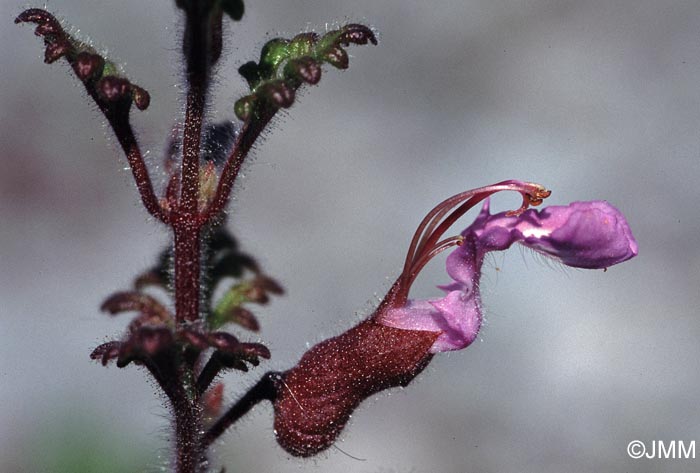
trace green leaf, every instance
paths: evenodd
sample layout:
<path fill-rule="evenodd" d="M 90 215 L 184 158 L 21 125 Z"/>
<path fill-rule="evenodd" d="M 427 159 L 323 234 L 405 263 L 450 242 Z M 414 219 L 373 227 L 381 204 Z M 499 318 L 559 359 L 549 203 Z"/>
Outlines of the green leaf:
<path fill-rule="evenodd" d="M 244 282 L 232 286 L 222 297 L 217 303 L 209 315 L 207 322 L 210 329 L 216 329 L 232 321 L 231 315 L 234 314 L 236 309 L 240 307 L 245 303 L 251 301 L 247 295 L 250 290 L 250 284 Z"/>

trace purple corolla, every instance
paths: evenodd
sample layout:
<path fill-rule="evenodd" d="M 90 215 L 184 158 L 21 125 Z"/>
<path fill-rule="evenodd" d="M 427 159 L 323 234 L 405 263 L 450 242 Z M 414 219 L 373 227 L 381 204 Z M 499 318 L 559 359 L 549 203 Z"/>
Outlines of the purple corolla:
<path fill-rule="evenodd" d="M 447 293 L 442 299 L 407 300 L 402 304 L 394 304 L 378 316 L 381 324 L 397 328 L 441 332 L 431 349 L 431 353 L 462 349 L 474 342 L 481 324 L 482 314 L 479 287 L 481 269 L 485 254 L 491 251 L 505 250 L 516 242 L 569 266 L 590 269 L 603 269 L 629 259 L 637 254 L 638 248 L 627 222 L 621 212 L 606 201 L 574 202 L 566 206 L 550 206 L 539 211 L 532 209 L 490 215 L 488 199 L 477 219 L 458 236 L 444 241 L 459 245 L 447 258 L 446 268 L 452 282 L 439 287 Z"/>
<path fill-rule="evenodd" d="M 464 192 L 447 199 L 431 210 L 419 226 L 410 245 L 403 270 L 375 312 L 368 318 L 341 334 L 317 344 L 305 353 L 296 366 L 279 375 L 274 399 L 275 421 L 274 427 L 279 443 L 290 453 L 300 456 L 312 456 L 333 444 L 350 418 L 351 413 L 363 400 L 382 390 L 397 386 L 406 386 L 426 367 L 436 353 L 464 348 L 473 342 L 479 330 L 482 318 L 479 285 L 482 264 L 486 252 L 506 249 L 517 242 L 570 266 L 586 268 L 605 268 L 633 257 L 637 252 L 637 245 L 622 214 L 605 201 L 576 202 L 566 206 L 547 207 L 538 212 L 527 208 L 538 205 L 551 194 L 541 185 L 519 181 L 505 181 L 500 183 Z M 447 271 L 452 281 L 441 287 L 447 294 L 441 299 L 412 300 L 407 297 L 412 284 L 423 267 L 437 254 L 456 246 L 447 259 Z M 459 235 L 442 239 L 442 235 L 468 210 L 499 191 L 516 191 L 524 198 L 522 206 L 514 211 L 490 215 L 487 203 L 475 221 Z"/>

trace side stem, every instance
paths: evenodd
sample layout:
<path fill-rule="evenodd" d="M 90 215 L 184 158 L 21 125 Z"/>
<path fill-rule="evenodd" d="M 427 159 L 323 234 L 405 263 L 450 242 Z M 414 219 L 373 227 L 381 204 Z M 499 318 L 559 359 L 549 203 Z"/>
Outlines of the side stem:
<path fill-rule="evenodd" d="M 161 207 L 158 199 L 155 194 L 149 173 L 130 124 L 126 121 L 117 119 L 105 111 L 108 120 L 127 158 L 138 190 L 145 208 L 148 212 L 159 220 L 164 223 L 169 223 L 169 213 Z"/>
<path fill-rule="evenodd" d="M 253 408 L 255 405 L 264 400 L 268 400 L 273 401 L 276 396 L 278 379 L 280 379 L 280 373 L 271 372 L 264 375 L 259 382 L 255 385 L 240 399 L 220 418 L 216 422 L 205 434 L 203 438 L 203 447 L 206 448 L 210 445 L 234 423 Z"/>
<path fill-rule="evenodd" d="M 232 151 L 225 164 L 218 184 L 214 199 L 209 206 L 200 217 L 200 222 L 205 223 L 218 216 L 221 211 L 225 208 L 228 202 L 233 185 L 243 162 L 257 139 L 263 130 L 273 117 L 271 116 L 262 116 L 246 121 L 237 138 Z"/>

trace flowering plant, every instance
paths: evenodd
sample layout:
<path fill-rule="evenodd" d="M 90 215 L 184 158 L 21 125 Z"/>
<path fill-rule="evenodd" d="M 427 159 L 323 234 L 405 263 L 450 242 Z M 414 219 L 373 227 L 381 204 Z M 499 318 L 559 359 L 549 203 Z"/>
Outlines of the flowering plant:
<path fill-rule="evenodd" d="M 303 456 L 313 455 L 332 445 L 359 403 L 376 392 L 393 386 L 405 386 L 422 371 L 436 353 L 465 348 L 475 340 L 482 321 L 479 281 L 484 255 L 490 251 L 504 250 L 517 242 L 574 267 L 603 269 L 637 255 L 637 244 L 623 215 L 606 201 L 575 202 L 567 206 L 546 207 L 541 211 L 527 210 L 528 205 L 538 205 L 551 193 L 540 185 L 518 181 L 505 181 L 498 184 L 464 192 L 447 199 L 428 213 L 413 237 L 403 271 L 375 312 L 366 320 L 342 334 L 319 344 L 308 351 L 294 368 L 275 377 L 277 387 L 272 398 L 275 408 L 275 430 L 279 443 L 292 454 Z M 447 293 L 442 299 L 408 300 L 408 292 L 417 275 L 429 260 L 439 253 L 453 246 L 457 247 L 447 258 L 447 272 L 453 282 L 439 287 Z M 487 201 L 477 219 L 459 235 L 439 240 L 448 228 L 469 209 L 493 193 L 506 190 L 521 192 L 524 204 L 517 210 L 491 215 Z"/>
<path fill-rule="evenodd" d="M 157 192 L 130 121 L 131 105 L 142 111 L 150 106 L 150 93 L 124 76 L 117 64 L 69 33 L 54 16 L 42 9 L 28 9 L 17 17 L 16 23 L 33 23 L 45 46 L 45 62 L 66 61 L 105 117 L 126 156 L 145 209 L 172 232 L 172 243 L 161 254 L 156 265 L 135 279 L 134 287 L 108 296 L 101 309 L 112 315 L 136 312 L 123 337 L 97 346 L 89 356 L 105 365 L 114 362 L 120 368 L 133 364 L 145 367 L 164 395 L 173 417 L 173 470 L 179 473 L 199 473 L 209 470 L 208 449 L 223 433 L 262 399 L 273 402 L 275 434 L 281 446 L 295 456 L 311 456 L 331 446 L 345 426 L 353 410 L 369 395 L 391 387 L 408 385 L 425 367 L 436 353 L 464 348 L 475 340 L 483 317 L 478 286 L 484 254 L 505 249 L 517 242 L 572 267 L 603 268 L 625 261 L 637 253 L 637 245 L 622 214 L 606 202 L 579 202 L 538 212 L 527 207 L 541 204 L 551 193 L 540 185 L 519 181 L 507 181 L 457 194 L 429 211 L 411 242 L 402 272 L 372 316 L 342 334 L 312 347 L 293 368 L 281 373 L 268 372 L 241 399 L 225 410 L 222 404 L 223 384 L 214 382 L 225 369 L 248 371 L 273 355 L 263 343 L 242 340 L 225 329 L 230 323 L 256 333 L 261 326 L 250 308 L 284 292 L 281 284 L 265 273 L 253 257 L 242 251 L 226 227 L 226 208 L 239 171 L 254 144 L 280 109 L 292 107 L 299 88 L 319 84 L 325 64 L 343 70 L 350 64 L 346 47 L 378 43 L 372 30 L 361 24 L 347 24 L 321 35 L 310 32 L 266 42 L 257 61 L 246 62 L 238 69 L 251 90 L 232 105 L 239 122 L 208 123 L 204 114 L 214 68 L 221 55 L 223 19 L 241 20 L 244 10 L 242 0 L 176 0 L 186 20 L 182 43 L 187 91 L 184 121 L 177 121 L 164 163 L 167 184 Z M 413 300 L 408 297 L 415 278 L 434 255 L 454 247 L 447 261 L 448 284 L 440 287 L 447 293 L 440 299 Z M 518 210 L 490 215 L 487 200 L 477 219 L 459 235 L 442 238 L 451 226 L 470 209 L 500 191 L 517 191 L 524 199 Z M 166 289 L 173 300 L 165 303 L 147 291 L 153 285 Z M 235 283 L 218 291 L 231 278 Z"/>

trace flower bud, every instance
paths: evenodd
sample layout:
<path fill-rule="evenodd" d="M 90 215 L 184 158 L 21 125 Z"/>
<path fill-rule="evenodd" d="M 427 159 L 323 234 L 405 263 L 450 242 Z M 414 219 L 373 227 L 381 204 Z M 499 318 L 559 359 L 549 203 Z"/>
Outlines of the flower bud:
<path fill-rule="evenodd" d="M 366 45 L 370 41 L 373 45 L 377 45 L 377 40 L 374 34 L 370 28 L 364 25 L 358 24 L 347 24 L 341 30 L 341 34 L 339 38 L 340 44 L 347 46 L 351 43 L 359 45 Z"/>
<path fill-rule="evenodd" d="M 132 98 L 134 103 L 139 110 L 143 110 L 147 109 L 150 104 L 150 94 L 144 89 L 138 86 L 131 84 Z"/>
<path fill-rule="evenodd" d="M 45 63 L 50 64 L 56 61 L 67 54 L 70 50 L 70 44 L 66 41 L 55 41 L 47 44 L 45 51 Z"/>
<path fill-rule="evenodd" d="M 283 80 L 275 80 L 267 83 L 261 86 L 256 94 L 258 94 L 275 106 L 279 108 L 288 108 L 293 104 L 295 96 L 295 92 L 293 88 L 288 86 Z"/>
<path fill-rule="evenodd" d="M 342 47 L 338 46 L 332 46 L 327 50 L 323 56 L 323 59 L 333 66 L 339 69 L 347 69 L 349 65 L 349 58 L 347 53 Z"/>
<path fill-rule="evenodd" d="M 104 59 L 100 56 L 96 54 L 92 54 L 88 52 L 80 52 L 77 56 L 73 66 L 74 71 L 81 81 L 86 81 L 101 76 L 105 63 Z"/>
<path fill-rule="evenodd" d="M 234 106 L 234 111 L 237 117 L 242 121 L 246 121 L 252 116 L 255 104 L 255 99 L 252 95 L 248 95 L 237 100 Z"/>
<path fill-rule="evenodd" d="M 105 76 L 97 83 L 97 89 L 102 98 L 108 102 L 117 102 L 131 97 L 131 89 L 129 81 L 126 79 L 114 76 Z"/>
<path fill-rule="evenodd" d="M 285 67 L 285 75 L 292 77 L 296 77 L 310 84 L 315 85 L 321 80 L 322 70 L 320 65 L 317 61 L 307 56 L 296 59 L 290 60 Z"/>

